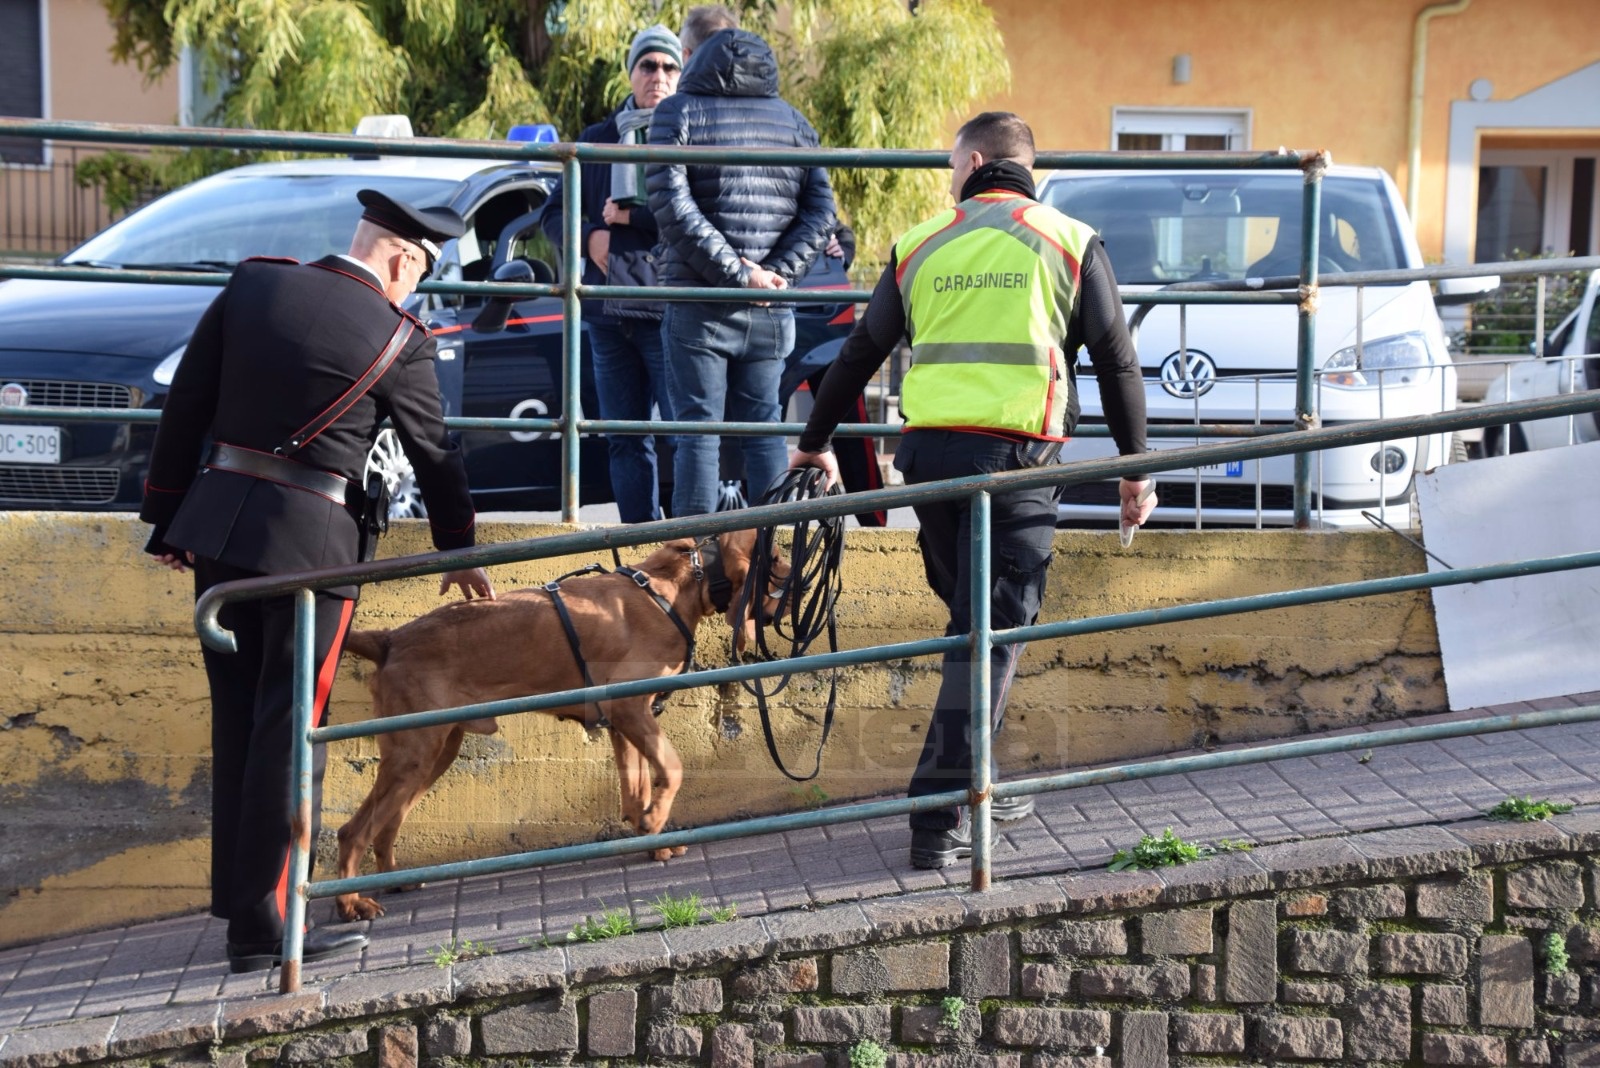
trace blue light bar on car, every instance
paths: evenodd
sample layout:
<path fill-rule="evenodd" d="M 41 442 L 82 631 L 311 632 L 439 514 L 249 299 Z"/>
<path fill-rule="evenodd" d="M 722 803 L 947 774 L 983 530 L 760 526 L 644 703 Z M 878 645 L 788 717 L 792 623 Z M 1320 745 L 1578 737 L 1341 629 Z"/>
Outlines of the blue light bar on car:
<path fill-rule="evenodd" d="M 556 143 L 559 139 L 556 128 L 553 124 L 543 123 L 541 124 L 525 124 L 512 126 L 508 132 L 506 140 L 516 142 L 543 143 Z"/>

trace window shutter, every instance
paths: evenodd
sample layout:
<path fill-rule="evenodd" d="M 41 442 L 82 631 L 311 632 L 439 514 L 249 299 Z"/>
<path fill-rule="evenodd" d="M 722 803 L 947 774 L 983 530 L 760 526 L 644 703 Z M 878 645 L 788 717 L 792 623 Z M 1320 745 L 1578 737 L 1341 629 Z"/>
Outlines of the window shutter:
<path fill-rule="evenodd" d="M 40 118 L 43 114 L 43 69 L 41 51 L 41 0 L 0 0 L 0 116 Z M 0 138 L 0 162 L 34 164 L 43 164 L 43 140 L 29 138 Z"/>

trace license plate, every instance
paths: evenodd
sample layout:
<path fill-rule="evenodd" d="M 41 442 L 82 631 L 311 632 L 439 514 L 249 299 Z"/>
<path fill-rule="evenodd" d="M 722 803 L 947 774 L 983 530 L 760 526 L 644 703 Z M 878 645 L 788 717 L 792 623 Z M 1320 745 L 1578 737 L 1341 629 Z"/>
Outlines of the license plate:
<path fill-rule="evenodd" d="M 1244 474 L 1245 462 L 1241 460 L 1204 465 L 1198 469 L 1201 476 L 1205 478 L 1242 478 Z M 1180 479 L 1186 477 L 1192 479 L 1196 472 L 1196 468 L 1186 468 L 1166 472 L 1157 477 Z M 1153 447 L 1160 449 L 1165 448 L 1170 449 L 1186 447 L 1192 447 L 1193 442 L 1183 442 L 1163 445 L 1158 444 Z"/>
<path fill-rule="evenodd" d="M 61 460 L 61 431 L 59 427 L 36 427 L 0 424 L 0 462 L 47 464 L 59 464 Z"/>
<path fill-rule="evenodd" d="M 1224 463 L 1205 465 L 1198 469 L 1203 476 L 1210 477 L 1241 478 L 1244 472 L 1244 461 L 1229 461 Z M 1192 476 L 1195 469 L 1187 469 L 1187 473 Z"/>

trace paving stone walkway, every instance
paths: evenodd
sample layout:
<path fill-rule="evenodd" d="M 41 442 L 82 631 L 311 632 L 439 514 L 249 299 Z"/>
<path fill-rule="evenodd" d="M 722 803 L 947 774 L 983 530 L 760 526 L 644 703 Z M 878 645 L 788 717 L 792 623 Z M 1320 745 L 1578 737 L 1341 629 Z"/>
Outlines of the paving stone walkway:
<path fill-rule="evenodd" d="M 1189 840 L 1246 839 L 1260 844 L 1384 828 L 1453 822 L 1472 818 L 1505 796 L 1527 794 L 1585 804 L 1600 803 L 1600 731 L 1591 724 L 1578 724 L 1380 748 L 1364 764 L 1354 752 L 1056 792 L 1040 797 L 1034 816 L 998 828 L 992 857 L 996 881 L 1105 866 L 1114 850 L 1168 827 Z M 912 870 L 907 861 L 909 834 L 902 816 L 695 846 L 666 865 L 636 855 L 439 884 L 384 900 L 389 914 L 370 925 L 371 946 L 362 954 L 306 966 L 305 982 L 405 968 L 435 969 L 435 950 L 460 938 L 508 950 L 546 938 L 559 943 L 586 915 L 626 903 L 697 891 L 709 908 L 733 904 L 744 917 L 967 883 L 965 865 L 932 872 Z M 224 963 L 225 923 L 194 914 L 0 951 L 0 1034 L 144 1010 L 185 1011 L 276 990 L 277 972 L 232 976 Z M 1600 703 L 1600 692 L 1405 721 L 1417 723 Z M 331 902 L 311 906 L 319 922 L 331 918 Z M 1402 724 L 1391 720 L 1352 731 L 1385 730 Z"/>

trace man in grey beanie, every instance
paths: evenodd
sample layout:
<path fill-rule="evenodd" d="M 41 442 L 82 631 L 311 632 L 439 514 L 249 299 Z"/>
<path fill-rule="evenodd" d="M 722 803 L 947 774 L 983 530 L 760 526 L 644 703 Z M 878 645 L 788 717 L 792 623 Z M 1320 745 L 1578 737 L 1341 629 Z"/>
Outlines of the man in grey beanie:
<path fill-rule="evenodd" d="M 586 301 L 583 312 L 592 351 L 600 419 L 651 420 L 653 406 L 663 421 L 673 419 L 660 327 L 663 307 L 660 301 Z M 657 285 L 653 251 L 658 239 L 657 222 L 647 206 L 643 166 L 630 163 L 583 163 L 581 180 L 584 283 L 641 286 Z M 683 59 L 678 37 L 665 26 L 654 25 L 637 33 L 626 57 L 631 94 L 604 122 L 585 128 L 577 141 L 608 144 L 644 144 L 654 108 L 676 90 Z M 662 517 L 654 436 L 646 435 L 608 435 L 610 479 L 622 522 L 644 522 Z M 561 249 L 564 191 L 558 184 L 540 221 L 554 247 Z"/>

